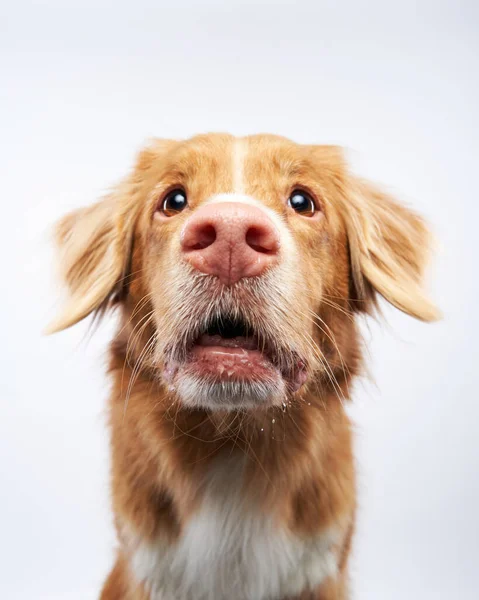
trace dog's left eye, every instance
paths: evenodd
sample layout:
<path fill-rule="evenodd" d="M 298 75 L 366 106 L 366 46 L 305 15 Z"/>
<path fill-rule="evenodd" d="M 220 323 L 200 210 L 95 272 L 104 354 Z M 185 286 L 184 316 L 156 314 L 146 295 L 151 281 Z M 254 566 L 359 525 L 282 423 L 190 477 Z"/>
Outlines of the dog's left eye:
<path fill-rule="evenodd" d="M 174 189 L 167 194 L 164 199 L 161 205 L 161 210 L 165 216 L 171 217 L 177 214 L 186 208 L 187 204 L 187 199 L 186 192 L 181 189 Z"/>
<path fill-rule="evenodd" d="M 314 201 L 309 194 L 301 190 L 294 190 L 290 196 L 288 200 L 288 205 L 296 212 L 302 215 L 302 216 L 311 217 L 315 214 L 316 208 Z"/>

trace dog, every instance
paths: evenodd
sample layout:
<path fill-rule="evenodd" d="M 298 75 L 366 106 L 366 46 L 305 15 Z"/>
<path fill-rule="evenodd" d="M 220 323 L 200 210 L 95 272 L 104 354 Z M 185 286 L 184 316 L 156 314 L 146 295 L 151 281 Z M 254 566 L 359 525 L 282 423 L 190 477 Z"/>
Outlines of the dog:
<path fill-rule="evenodd" d="M 351 174 L 341 147 L 302 145 L 274 135 L 258 135 L 238 138 L 225 134 L 208 134 L 181 141 L 155 139 L 139 154 L 132 172 L 101 201 L 65 216 L 55 228 L 61 276 L 68 292 L 64 306 L 49 332 L 64 330 L 91 314 L 100 317 L 113 306 L 119 311 L 119 326 L 110 348 L 109 371 L 112 383 L 109 405 L 112 503 L 118 540 L 116 561 L 101 592 L 101 600 L 344 600 L 348 599 L 348 561 L 355 524 L 356 501 L 351 426 L 345 410 L 351 384 L 362 368 L 358 316 L 375 313 L 379 295 L 409 316 L 432 322 L 440 315 L 422 287 L 431 239 L 423 219 L 372 184 Z"/>

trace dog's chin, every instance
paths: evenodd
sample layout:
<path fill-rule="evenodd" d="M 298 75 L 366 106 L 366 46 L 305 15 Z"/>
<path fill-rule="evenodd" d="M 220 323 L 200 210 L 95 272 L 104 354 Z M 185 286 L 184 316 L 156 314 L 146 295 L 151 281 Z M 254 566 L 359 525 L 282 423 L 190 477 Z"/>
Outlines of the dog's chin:
<path fill-rule="evenodd" d="M 215 380 L 186 373 L 177 378 L 176 393 L 181 403 L 186 407 L 194 409 L 204 409 L 212 411 L 246 411 L 278 405 L 286 399 L 286 390 L 284 382 L 280 379 L 258 381 L 243 379 Z"/>

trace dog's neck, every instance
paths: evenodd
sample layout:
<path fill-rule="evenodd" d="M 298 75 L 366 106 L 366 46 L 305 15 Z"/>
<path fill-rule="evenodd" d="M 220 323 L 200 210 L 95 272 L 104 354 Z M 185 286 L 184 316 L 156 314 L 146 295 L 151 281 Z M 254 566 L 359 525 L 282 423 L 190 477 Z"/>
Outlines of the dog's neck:
<path fill-rule="evenodd" d="M 135 369 L 135 360 L 127 361 L 125 344 L 117 339 L 111 347 L 110 372 L 113 381 L 110 402 L 113 501 L 120 544 L 128 554 L 134 547 L 148 548 L 148 561 L 140 563 L 139 576 L 153 578 L 140 567 L 150 563 L 159 539 L 178 548 L 186 530 L 192 535 L 203 521 L 205 507 L 238 507 L 238 513 L 228 513 L 228 527 L 241 531 L 243 517 L 263 524 L 266 517 L 274 524 L 269 540 L 271 553 L 277 546 L 276 531 L 281 537 L 286 530 L 296 540 L 313 540 L 315 544 L 338 544 L 338 561 L 351 534 L 354 511 L 354 470 L 352 456 L 350 423 L 342 405 L 354 365 L 342 372 L 348 375 L 332 384 L 328 376 L 305 389 L 285 408 L 272 408 L 250 412 L 216 412 L 186 410 L 149 368 Z M 265 548 L 261 540 L 247 538 L 253 549 Z M 208 515 L 208 524 L 227 517 L 222 511 L 217 515 Z M 287 546 L 284 557 L 292 550 Z M 245 542 L 238 538 L 239 548 Z"/>
<path fill-rule="evenodd" d="M 349 422 L 344 412 L 343 401 L 347 396 L 354 365 L 341 370 L 345 377 L 332 380 L 328 374 L 300 394 L 285 408 L 272 408 L 248 412 L 213 412 L 181 408 L 181 403 L 148 368 L 137 370 L 134 361 L 127 361 L 125 344 L 116 339 L 111 348 L 110 373 L 114 380 L 110 406 L 113 444 L 113 451 L 117 453 L 114 465 L 131 473 L 132 478 L 144 481 L 145 486 L 164 487 L 161 493 L 166 497 L 172 496 L 172 509 L 190 511 L 209 467 L 216 461 L 239 454 L 246 456 L 244 489 L 262 497 L 263 502 L 276 502 L 279 488 L 295 489 L 298 473 L 308 469 L 311 461 L 333 460 L 335 447 L 340 456 L 349 451 Z"/>

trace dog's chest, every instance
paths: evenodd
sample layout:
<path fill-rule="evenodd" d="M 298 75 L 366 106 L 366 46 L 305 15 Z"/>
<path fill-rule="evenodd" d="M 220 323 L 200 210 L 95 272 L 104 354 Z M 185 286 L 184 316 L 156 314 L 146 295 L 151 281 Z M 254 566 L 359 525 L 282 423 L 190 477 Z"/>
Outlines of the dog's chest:
<path fill-rule="evenodd" d="M 331 529 L 307 538 L 295 534 L 278 524 L 271 516 L 251 507 L 247 508 L 241 493 L 241 478 L 235 479 L 235 469 L 216 473 L 206 489 L 200 506 L 185 525 L 179 538 L 173 545 L 159 538 L 154 544 L 146 544 L 136 539 L 131 546 L 131 566 L 136 577 L 150 592 L 150 600 L 278 600 L 318 586 L 325 578 L 336 574 L 337 560 L 334 548 L 337 542 L 337 533 Z"/>

